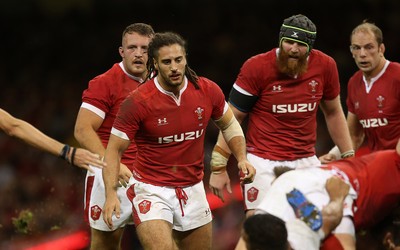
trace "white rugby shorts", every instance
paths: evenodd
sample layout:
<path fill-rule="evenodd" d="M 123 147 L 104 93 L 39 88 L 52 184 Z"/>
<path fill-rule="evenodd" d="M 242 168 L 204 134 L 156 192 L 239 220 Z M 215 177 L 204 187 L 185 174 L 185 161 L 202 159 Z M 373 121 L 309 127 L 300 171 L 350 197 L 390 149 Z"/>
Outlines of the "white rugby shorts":
<path fill-rule="evenodd" d="M 84 208 L 85 212 L 85 219 L 89 222 L 90 227 L 102 231 L 113 231 L 117 228 L 123 227 L 128 224 L 133 224 L 132 211 L 132 205 L 130 201 L 127 196 L 128 187 L 118 187 L 117 194 L 120 201 L 120 218 L 118 219 L 113 215 L 113 221 L 114 229 L 109 229 L 105 223 L 103 219 L 102 212 L 103 207 L 105 203 L 105 188 L 102 173 L 102 169 L 92 167 L 94 174 L 88 171 L 87 172 L 85 183 Z"/>
<path fill-rule="evenodd" d="M 128 197 L 132 200 L 134 217 L 134 221 L 136 226 L 145 221 L 158 219 L 167 221 L 173 225 L 173 229 L 179 231 L 188 231 L 202 226 L 212 221 L 212 214 L 207 200 L 204 186 L 202 181 L 192 186 L 177 188 L 171 187 L 157 186 L 141 182 L 132 177 L 130 178 L 130 189 L 128 192 Z"/>
<path fill-rule="evenodd" d="M 262 199 L 270 188 L 272 181 L 276 178 L 273 171 L 276 166 L 285 166 L 297 169 L 302 168 L 313 167 L 317 167 L 321 165 L 319 159 L 315 156 L 300 159 L 292 161 L 275 161 L 261 158 L 253 154 L 248 153 L 247 157 L 249 161 L 254 167 L 256 170 L 256 174 L 253 182 L 248 184 L 244 184 L 244 200 L 246 209 L 255 209 L 260 203 Z"/>

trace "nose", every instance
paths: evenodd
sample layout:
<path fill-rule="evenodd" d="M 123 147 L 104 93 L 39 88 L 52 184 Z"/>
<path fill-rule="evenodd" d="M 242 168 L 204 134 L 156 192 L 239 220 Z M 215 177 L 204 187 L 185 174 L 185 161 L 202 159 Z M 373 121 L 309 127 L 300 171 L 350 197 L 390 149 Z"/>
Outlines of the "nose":
<path fill-rule="evenodd" d="M 363 47 L 361 47 L 360 49 L 360 53 L 359 51 L 360 56 L 362 56 L 362 57 L 366 56 L 367 49 Z"/>
<path fill-rule="evenodd" d="M 173 61 L 170 65 L 170 70 L 175 72 L 175 70 L 176 72 L 178 68 L 176 63 L 174 62 Z"/>
<path fill-rule="evenodd" d="M 300 52 L 300 47 L 299 43 L 295 42 L 293 43 L 292 43 L 289 50 L 291 53 L 295 53 L 296 54 Z"/>
<path fill-rule="evenodd" d="M 134 52 L 134 56 L 137 57 L 142 57 L 144 52 L 144 50 L 142 49 L 136 49 Z"/>

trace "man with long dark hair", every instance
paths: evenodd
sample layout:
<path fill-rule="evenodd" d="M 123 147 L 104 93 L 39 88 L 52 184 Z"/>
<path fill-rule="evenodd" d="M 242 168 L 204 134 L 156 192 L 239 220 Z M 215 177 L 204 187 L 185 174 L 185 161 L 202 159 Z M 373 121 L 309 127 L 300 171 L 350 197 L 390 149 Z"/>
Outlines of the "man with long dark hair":
<path fill-rule="evenodd" d="M 120 205 L 115 188 L 118 183 L 119 158 L 132 141 L 137 144 L 137 158 L 133 166 L 133 172 L 128 193 L 133 205 L 134 217 L 137 235 L 144 249 L 211 249 L 212 235 L 212 218 L 203 183 L 204 167 L 204 142 L 206 129 L 209 121 L 213 120 L 222 133 L 238 162 L 238 168 L 243 174 L 242 180 L 244 183 L 253 181 L 255 170 L 247 160 L 244 135 L 242 130 L 225 100 L 223 92 L 216 83 L 204 77 L 199 76 L 188 66 L 185 40 L 175 32 L 156 33 L 149 45 L 149 71 L 152 78 L 132 92 L 122 104 L 112 129 L 105 156 L 108 167 L 103 173 L 106 189 L 106 202 L 103 210 L 105 223 L 112 229 L 115 221 L 120 215 Z"/>

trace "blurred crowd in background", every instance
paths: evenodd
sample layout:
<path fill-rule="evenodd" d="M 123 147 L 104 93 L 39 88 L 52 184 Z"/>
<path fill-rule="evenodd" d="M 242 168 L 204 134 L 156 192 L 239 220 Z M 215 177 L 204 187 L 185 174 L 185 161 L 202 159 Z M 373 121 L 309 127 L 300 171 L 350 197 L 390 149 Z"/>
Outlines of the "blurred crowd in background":
<path fill-rule="evenodd" d="M 132 22 L 143 22 L 151 24 L 156 31 L 174 31 L 180 33 L 189 43 L 189 63 L 196 72 L 217 82 L 227 96 L 243 62 L 249 57 L 277 46 L 279 29 L 283 19 L 294 14 L 305 14 L 317 25 L 317 39 L 314 47 L 332 56 L 337 61 L 342 87 L 342 102 L 345 112 L 346 84 L 356 67 L 349 51 L 349 38 L 351 30 L 365 18 L 375 22 L 384 32 L 387 60 L 400 61 L 400 35 L 400 1 L 394 0 L 332 1 L 327 2 L 291 0 L 277 1 L 256 0 L 252 1 L 226 0 L 185 1 L 181 0 L 164 1 L 160 0 L 133 1 L 123 0 L 17 0 L 0 2 L 0 26 L 1 30 L 0 49 L 0 107 L 17 117 L 26 120 L 53 138 L 77 146 L 73 133 L 75 120 L 81 101 L 81 95 L 90 79 L 110 68 L 113 63 L 121 61 L 118 52 L 122 30 Z M 65 162 L 0 133 L 0 249 L 11 249 L 19 244 L 31 245 L 54 234 L 66 234 L 88 228 L 83 220 L 83 190 L 85 171 L 70 166 Z M 240 223 L 244 216 L 241 202 L 234 202 L 214 211 L 214 248 L 220 250 L 232 249 L 240 233 Z M 319 121 L 318 132 L 317 155 L 327 152 L 332 145 L 321 115 Z M 28 209 L 33 216 L 28 233 L 18 233 L 12 220 Z M 217 136 L 216 128 L 209 126 L 206 144 L 206 170 L 204 182 L 208 191 L 208 166 L 210 153 Z M 128 230 L 127 249 L 135 249 L 134 230 Z M 236 167 L 232 164 L 230 171 L 233 181 L 237 184 Z"/>

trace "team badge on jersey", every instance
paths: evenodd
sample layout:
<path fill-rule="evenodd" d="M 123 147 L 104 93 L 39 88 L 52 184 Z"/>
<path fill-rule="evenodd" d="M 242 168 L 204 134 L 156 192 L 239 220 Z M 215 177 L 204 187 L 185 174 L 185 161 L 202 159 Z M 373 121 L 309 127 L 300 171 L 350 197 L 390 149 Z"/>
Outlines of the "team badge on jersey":
<path fill-rule="evenodd" d="M 199 127 L 201 127 L 205 124 L 203 124 L 204 112 L 205 111 L 203 107 L 198 107 L 194 110 L 195 118 L 199 123 Z"/>
<path fill-rule="evenodd" d="M 202 120 L 203 118 L 204 108 L 200 107 L 197 107 L 194 112 L 196 116 L 196 117 L 198 120 Z"/>
<path fill-rule="evenodd" d="M 317 91 L 319 84 L 319 83 L 314 80 L 312 80 L 312 81 L 308 83 L 310 92 L 313 94 L 315 94 Z"/>
<path fill-rule="evenodd" d="M 383 96 L 379 95 L 376 99 L 378 103 L 377 106 L 377 107 L 381 109 L 382 108 L 383 108 L 385 100 L 385 98 Z"/>
<path fill-rule="evenodd" d="M 90 217 L 95 221 L 99 219 L 102 212 L 102 209 L 97 205 L 95 205 L 91 207 L 90 212 Z"/>
<path fill-rule="evenodd" d="M 144 201 L 140 202 L 138 206 L 139 208 L 140 213 L 145 214 L 149 211 L 151 206 L 151 202 L 147 200 L 142 200 Z"/>
<path fill-rule="evenodd" d="M 259 190 L 253 187 L 251 188 L 247 191 L 247 200 L 250 202 L 255 202 L 253 201 L 257 200 L 258 195 L 259 191 Z"/>

